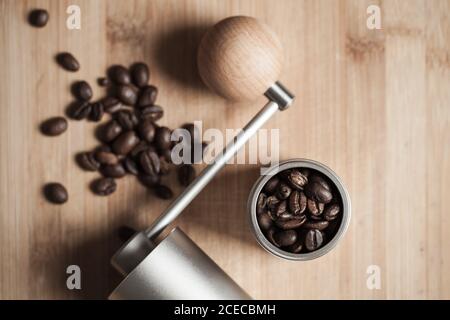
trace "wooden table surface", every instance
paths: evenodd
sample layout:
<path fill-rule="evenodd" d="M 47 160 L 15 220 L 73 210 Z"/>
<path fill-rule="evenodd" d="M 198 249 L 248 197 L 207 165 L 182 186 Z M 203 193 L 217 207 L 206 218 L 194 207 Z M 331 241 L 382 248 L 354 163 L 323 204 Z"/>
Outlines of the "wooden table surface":
<path fill-rule="evenodd" d="M 70 121 L 68 132 L 52 139 L 39 134 L 39 124 L 48 117 L 62 115 L 71 98 L 69 87 L 74 80 L 85 79 L 93 84 L 109 65 L 146 61 L 152 69 L 151 81 L 160 88 L 159 102 L 167 112 L 161 123 L 173 127 L 195 120 L 203 120 L 204 128 L 241 128 L 262 105 L 264 99 L 251 104 L 233 105 L 207 91 L 196 73 L 195 50 L 203 31 L 217 21 L 231 15 L 252 15 L 268 23 L 278 33 L 285 48 L 286 64 L 280 80 L 298 96 L 294 106 L 269 121 L 266 128 L 280 128 L 281 159 L 300 157 L 317 160 L 331 167 L 343 180 L 351 195 L 353 209 L 350 227 L 342 242 L 326 256 L 310 262 L 288 262 L 269 255 L 257 245 L 248 229 L 245 206 L 249 191 L 258 174 L 257 165 L 228 165 L 188 208 L 177 224 L 253 297 L 271 299 L 354 299 L 450 298 L 450 212 L 447 202 L 450 197 L 450 2 L 441 0 L 380 1 L 287 1 L 262 0 L 222 1 L 122 1 L 118 0 L 22 1 L 0 0 L 0 199 L 0 298 L 40 299 L 79 298 L 105 298 L 120 279 L 109 264 L 109 257 L 120 246 L 114 231 L 123 223 L 144 229 L 169 203 L 157 199 L 130 177 L 119 180 L 116 194 L 106 198 L 94 196 L 88 189 L 89 182 L 98 174 L 82 172 L 74 162 L 74 154 L 96 146 L 93 123 Z M 70 192 L 70 201 L 61 207 L 47 203 L 41 195 L 42 184 L 51 181 L 63 182 Z M 62 51 L 72 52 L 82 64 L 78 73 L 65 72 L 54 63 L 54 55 Z M 50 11 L 50 21 L 44 29 L 31 28 L 25 21 L 28 11 L 38 6 Z M 78 264 L 82 271 L 82 290 L 69 291 L 66 287 L 66 266 Z M 66 9 L 70 3 L 81 7 L 82 30 L 66 29 Z M 367 6 L 375 3 L 381 7 L 382 30 L 369 30 L 366 26 Z M 380 266 L 381 289 L 371 291 L 367 286 L 367 268 L 372 265 Z M 102 90 L 94 85 L 95 97 L 102 97 Z"/>

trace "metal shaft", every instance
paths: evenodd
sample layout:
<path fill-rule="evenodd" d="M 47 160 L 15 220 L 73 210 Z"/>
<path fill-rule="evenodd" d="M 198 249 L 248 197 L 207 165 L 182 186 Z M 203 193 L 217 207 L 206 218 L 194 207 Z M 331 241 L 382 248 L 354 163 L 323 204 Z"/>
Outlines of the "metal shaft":
<path fill-rule="evenodd" d="M 224 149 L 196 178 L 171 204 L 153 223 L 145 232 L 148 237 L 152 239 L 159 235 L 171 222 L 175 220 L 178 216 L 213 178 L 216 174 L 263 125 L 278 111 L 279 107 L 277 103 L 270 101 L 258 112 L 243 129 Z"/>

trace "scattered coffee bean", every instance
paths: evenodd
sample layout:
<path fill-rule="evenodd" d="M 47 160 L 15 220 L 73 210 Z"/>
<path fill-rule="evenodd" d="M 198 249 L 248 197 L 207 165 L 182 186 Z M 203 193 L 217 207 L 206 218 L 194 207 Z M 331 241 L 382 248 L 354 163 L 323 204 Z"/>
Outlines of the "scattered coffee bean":
<path fill-rule="evenodd" d="M 118 136 L 114 141 L 112 145 L 113 152 L 119 155 L 125 155 L 129 153 L 139 142 L 139 138 L 136 135 L 134 131 L 126 131 Z"/>
<path fill-rule="evenodd" d="M 157 184 L 159 185 L 155 186 L 154 191 L 157 196 L 162 199 L 169 199 L 173 197 L 173 193 L 171 189 L 167 186 L 161 184 Z"/>
<path fill-rule="evenodd" d="M 140 182 L 145 186 L 149 188 L 152 188 L 159 184 L 160 180 L 160 176 L 158 175 L 152 175 L 142 174 L 138 176 Z"/>
<path fill-rule="evenodd" d="M 78 81 L 73 84 L 72 89 L 73 95 L 78 99 L 83 101 L 87 101 L 91 99 L 93 95 L 93 92 L 91 86 L 85 81 Z"/>
<path fill-rule="evenodd" d="M 91 112 L 89 116 L 89 119 L 95 122 L 97 122 L 101 120 L 104 114 L 104 108 L 102 103 L 100 102 L 96 102 L 91 105 Z"/>
<path fill-rule="evenodd" d="M 105 142 L 111 142 L 121 134 L 123 130 L 122 128 L 117 121 L 113 120 L 105 124 L 101 132 L 101 137 L 99 138 Z"/>
<path fill-rule="evenodd" d="M 119 164 L 109 165 L 105 165 L 101 167 L 101 172 L 103 176 L 113 178 L 121 178 L 125 176 L 126 174 L 125 168 L 121 165 L 123 164 L 117 163 Z"/>
<path fill-rule="evenodd" d="M 127 111 L 120 111 L 115 113 L 115 118 L 116 120 L 124 130 L 132 130 L 138 124 L 138 120 L 134 112 L 126 110 Z"/>
<path fill-rule="evenodd" d="M 97 161 L 101 164 L 108 165 L 114 165 L 118 164 L 119 160 L 117 156 L 113 153 L 108 151 L 102 151 L 96 151 L 95 153 L 95 157 Z"/>
<path fill-rule="evenodd" d="M 68 201 L 68 193 L 66 189 L 62 184 L 58 183 L 50 183 L 44 186 L 44 194 L 48 201 L 49 201 L 56 204 L 62 204 Z"/>
<path fill-rule="evenodd" d="M 130 71 L 131 69 L 131 77 L 134 84 L 138 87 L 143 87 L 148 84 L 149 79 L 149 75 L 150 75 L 148 66 L 144 63 L 136 63 L 131 66 Z"/>
<path fill-rule="evenodd" d="M 160 160 L 158 154 L 150 150 L 146 150 L 146 151 L 141 152 L 139 158 L 140 165 L 142 169 L 146 174 L 151 175 L 158 175 L 160 171 Z"/>
<path fill-rule="evenodd" d="M 97 82 L 99 86 L 105 87 L 110 85 L 110 82 L 108 78 L 104 77 L 101 77 L 97 79 Z"/>
<path fill-rule="evenodd" d="M 92 190 L 95 194 L 103 196 L 106 196 L 111 194 L 116 191 L 117 185 L 114 179 L 112 178 L 102 178 L 95 180 L 92 185 Z"/>
<path fill-rule="evenodd" d="M 122 105 L 118 99 L 114 97 L 110 96 L 104 97 L 101 101 L 104 107 L 104 111 L 111 114 L 121 110 L 122 109 Z"/>
<path fill-rule="evenodd" d="M 117 89 L 117 97 L 120 101 L 126 105 L 127 105 L 131 106 L 135 104 L 137 100 L 137 92 L 136 88 L 130 85 L 129 85 L 123 84 L 125 85 L 120 85 Z"/>
<path fill-rule="evenodd" d="M 70 117 L 77 120 L 81 120 L 86 118 L 90 115 L 92 108 L 91 104 L 89 102 L 85 101 L 76 101 L 71 107 L 70 113 Z"/>
<path fill-rule="evenodd" d="M 41 9 L 36 9 L 31 11 L 28 17 L 28 20 L 31 25 L 37 27 L 44 27 L 47 23 L 49 19 L 49 14 L 47 10 Z"/>
<path fill-rule="evenodd" d="M 62 52 L 64 53 L 59 53 L 56 57 L 56 59 L 59 65 L 65 69 L 65 70 L 74 72 L 79 70 L 80 69 L 80 65 L 79 63 L 73 55 L 67 52 Z"/>
<path fill-rule="evenodd" d="M 275 233 L 273 237 L 274 239 L 277 244 L 282 247 L 289 246 L 293 244 L 297 241 L 297 232 L 294 230 L 287 230 L 283 231 L 280 231 Z"/>
<path fill-rule="evenodd" d="M 316 250 L 322 245 L 323 241 L 323 236 L 322 232 L 316 229 L 311 229 L 313 230 L 308 231 L 305 238 L 305 246 L 307 250 L 312 251 Z"/>
<path fill-rule="evenodd" d="M 186 187 L 195 179 L 196 175 L 196 174 L 195 170 L 193 166 L 188 164 L 184 164 L 179 167 L 178 172 L 178 180 L 181 185 Z"/>
<path fill-rule="evenodd" d="M 168 175 L 170 171 L 170 166 L 168 162 L 163 158 L 165 157 L 160 156 L 160 173 L 158 174 L 163 175 Z"/>
<path fill-rule="evenodd" d="M 171 137 L 171 130 L 167 127 L 162 126 L 157 128 L 156 131 L 154 140 L 155 140 L 156 147 L 160 150 L 162 150 L 170 148 L 172 144 Z"/>
<path fill-rule="evenodd" d="M 142 139 L 146 141 L 151 143 L 153 140 L 155 136 L 155 132 L 156 130 L 155 126 L 151 120 L 145 119 L 147 120 L 142 120 L 138 125 L 138 131 L 141 138 Z"/>
<path fill-rule="evenodd" d="M 131 80 L 129 70 L 123 66 L 119 65 L 115 65 L 111 67 L 110 67 L 108 71 L 109 78 L 117 84 L 121 85 L 125 85 L 130 84 Z"/>
<path fill-rule="evenodd" d="M 96 171 L 100 168 L 100 164 L 95 157 L 93 152 L 84 152 L 77 155 L 77 161 L 80 167 L 85 170 L 90 171 Z"/>
<path fill-rule="evenodd" d="M 263 189 L 266 194 L 273 194 L 277 189 L 279 182 L 279 178 L 276 176 L 274 176 L 267 182 Z"/>
<path fill-rule="evenodd" d="M 126 157 L 124 161 L 123 160 L 123 165 L 127 172 L 134 175 L 138 175 L 139 173 L 138 167 L 135 161 L 130 157 Z"/>
<path fill-rule="evenodd" d="M 145 141 L 141 140 L 132 150 L 129 154 L 132 158 L 137 158 L 140 153 L 147 150 L 150 150 L 156 153 L 156 149 L 151 145 L 150 145 Z"/>
<path fill-rule="evenodd" d="M 336 196 L 337 192 L 323 174 L 315 170 L 307 168 L 294 168 L 279 172 L 268 180 L 258 197 L 256 204 L 256 213 L 258 224 L 269 241 L 277 247 L 282 247 L 286 252 L 299 253 L 316 250 L 321 247 L 334 237 L 339 229 L 341 212 L 340 198 Z"/>
<path fill-rule="evenodd" d="M 138 98 L 137 107 L 142 108 L 148 106 L 153 106 L 156 101 L 158 92 L 158 89 L 154 86 L 150 85 L 142 88 Z"/>
<path fill-rule="evenodd" d="M 325 220 L 330 221 L 335 220 L 338 216 L 340 212 L 340 206 L 337 204 L 332 204 L 325 210 L 323 215 L 325 219 Z"/>
<path fill-rule="evenodd" d="M 63 117 L 56 117 L 48 119 L 41 124 L 41 130 L 43 134 L 50 136 L 56 136 L 61 134 L 67 130 L 68 124 L 67 120 Z"/>
<path fill-rule="evenodd" d="M 154 122 L 155 122 L 161 118 L 162 118 L 164 113 L 162 107 L 155 105 L 153 106 L 147 106 L 140 109 L 140 118 L 143 119 L 148 119 Z"/>

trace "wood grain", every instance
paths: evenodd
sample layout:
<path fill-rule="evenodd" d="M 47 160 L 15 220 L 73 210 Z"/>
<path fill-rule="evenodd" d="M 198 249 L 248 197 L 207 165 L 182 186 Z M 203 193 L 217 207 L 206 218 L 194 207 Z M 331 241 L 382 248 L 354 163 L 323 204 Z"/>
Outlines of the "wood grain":
<path fill-rule="evenodd" d="M 285 50 L 286 64 L 280 80 L 297 95 L 296 104 L 270 121 L 266 127 L 280 129 L 282 159 L 305 157 L 323 162 L 338 173 L 351 193 L 353 216 L 348 233 L 335 250 L 318 260 L 299 263 L 284 261 L 271 256 L 257 246 L 246 224 L 245 202 L 259 169 L 253 165 L 229 165 L 191 205 L 177 223 L 186 233 L 255 298 L 296 299 L 371 299 L 450 298 L 450 217 L 447 203 L 450 193 L 450 0 L 378 0 L 382 13 L 382 30 L 366 29 L 367 6 L 375 1 L 282 0 L 212 1 L 201 0 L 179 1 L 87 1 L 14 1 L 0 0 L 0 68 L 2 76 L 0 96 L 0 299 L 104 298 L 120 280 L 107 261 L 118 246 L 115 230 L 124 223 L 141 228 L 147 226 L 167 204 L 156 199 L 131 178 L 119 180 L 118 192 L 108 198 L 95 197 L 87 187 L 96 174 L 81 171 L 74 162 L 74 154 L 96 145 L 93 123 L 71 121 L 65 134 L 54 139 L 39 134 L 39 123 L 52 116 L 63 115 L 66 105 L 71 102 L 69 86 L 74 80 L 85 79 L 94 85 L 96 77 L 104 75 L 106 66 L 116 63 L 128 64 L 142 60 L 152 66 L 151 82 L 160 88 L 159 103 L 167 109 L 161 124 L 176 127 L 187 121 L 203 120 L 204 128 L 240 128 L 261 107 L 264 99 L 248 105 L 231 104 L 207 91 L 196 73 L 196 47 L 205 29 L 225 17 L 238 14 L 257 17 L 271 26 L 279 36 Z M 63 182 L 70 192 L 70 201 L 64 206 L 49 205 L 41 195 L 42 184 L 51 181 Z M 61 51 L 71 51 L 81 62 L 81 70 L 76 73 L 63 72 L 54 62 L 54 55 Z M 43 29 L 31 28 L 26 22 L 27 11 L 36 7 L 48 8 L 50 23 Z M 71 263 L 82 268 L 82 291 L 69 291 L 65 285 L 65 269 Z M 82 30 L 68 30 L 65 23 L 68 4 L 78 4 L 82 11 Z M 381 271 L 381 290 L 369 290 L 366 285 L 368 265 L 378 265 Z M 102 97 L 103 91 L 95 86 L 95 97 Z"/>

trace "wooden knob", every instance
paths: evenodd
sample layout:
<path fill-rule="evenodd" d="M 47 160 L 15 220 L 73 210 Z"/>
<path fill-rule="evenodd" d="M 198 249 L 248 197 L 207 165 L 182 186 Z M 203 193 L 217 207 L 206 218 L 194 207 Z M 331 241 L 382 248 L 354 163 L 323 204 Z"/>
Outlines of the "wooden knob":
<path fill-rule="evenodd" d="M 198 55 L 198 65 L 200 76 L 210 89 L 227 99 L 234 101 L 252 100 L 265 93 L 267 89 L 277 81 L 281 71 L 283 58 L 282 47 L 279 40 L 273 31 L 267 26 L 254 18 L 242 16 L 237 16 L 224 19 L 212 27 L 204 36 L 200 44 Z"/>

